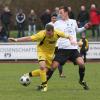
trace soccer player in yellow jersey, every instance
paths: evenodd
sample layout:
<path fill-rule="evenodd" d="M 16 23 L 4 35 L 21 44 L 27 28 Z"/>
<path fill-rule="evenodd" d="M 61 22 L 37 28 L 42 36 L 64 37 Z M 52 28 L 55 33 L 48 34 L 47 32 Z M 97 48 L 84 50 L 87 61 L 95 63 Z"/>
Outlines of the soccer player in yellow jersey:
<path fill-rule="evenodd" d="M 80 40 L 79 39 L 80 46 L 79 44 L 80 50 L 81 57 L 82 55 L 83 57 L 84 62 L 86 62 L 86 58 L 87 52 L 89 48 L 88 40 L 86 38 L 84 34 L 82 34 L 82 36 Z"/>
<path fill-rule="evenodd" d="M 47 91 L 47 80 L 46 73 L 50 67 L 51 66 L 54 54 L 56 41 L 57 41 L 59 37 L 63 37 L 69 39 L 72 44 L 74 44 L 73 38 L 69 35 L 67 33 L 66 36 L 63 32 L 56 30 L 54 30 L 54 27 L 52 25 L 48 24 L 47 24 L 45 28 L 45 30 L 43 30 L 34 35 L 20 38 L 9 38 L 9 41 L 19 42 L 34 41 L 39 41 L 39 45 L 38 43 L 37 48 L 38 59 L 40 67 L 39 69 L 33 71 L 26 74 L 24 75 L 29 75 L 31 77 L 40 76 L 40 77 L 42 81 L 41 87 L 42 85 L 41 91 Z"/>

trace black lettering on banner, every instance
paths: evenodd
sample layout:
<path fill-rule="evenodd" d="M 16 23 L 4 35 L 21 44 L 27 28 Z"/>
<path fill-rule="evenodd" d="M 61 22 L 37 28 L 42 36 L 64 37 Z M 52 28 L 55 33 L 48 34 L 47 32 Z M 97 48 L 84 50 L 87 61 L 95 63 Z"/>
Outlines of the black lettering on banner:
<path fill-rule="evenodd" d="M 11 57 L 11 53 L 5 53 L 4 56 L 6 58 L 10 58 Z"/>

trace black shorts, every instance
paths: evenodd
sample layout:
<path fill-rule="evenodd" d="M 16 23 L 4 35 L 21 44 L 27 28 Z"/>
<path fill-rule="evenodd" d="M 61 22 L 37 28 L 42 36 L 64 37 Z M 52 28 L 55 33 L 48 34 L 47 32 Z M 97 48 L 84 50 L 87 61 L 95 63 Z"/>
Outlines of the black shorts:
<path fill-rule="evenodd" d="M 62 65 L 64 65 L 68 59 L 69 60 L 72 61 L 75 65 L 76 63 L 76 58 L 81 57 L 81 56 L 78 50 L 76 49 L 58 49 L 58 51 L 57 51 L 53 60 L 53 61 L 57 61 Z"/>

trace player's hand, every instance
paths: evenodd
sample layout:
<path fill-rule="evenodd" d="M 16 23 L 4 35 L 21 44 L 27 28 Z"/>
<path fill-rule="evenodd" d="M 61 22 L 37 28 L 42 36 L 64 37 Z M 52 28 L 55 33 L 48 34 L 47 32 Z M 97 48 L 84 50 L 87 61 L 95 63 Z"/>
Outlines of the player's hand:
<path fill-rule="evenodd" d="M 77 43 L 71 35 L 69 38 L 71 44 L 73 45 L 77 45 Z"/>
<path fill-rule="evenodd" d="M 84 25 L 85 29 L 88 29 L 92 27 L 92 24 L 89 22 Z"/>
<path fill-rule="evenodd" d="M 82 43 L 84 42 L 80 41 L 76 43 L 78 44 L 78 46 L 80 47 L 84 44 Z"/>
<path fill-rule="evenodd" d="M 17 39 L 15 38 L 8 38 L 8 41 L 11 42 L 17 42 Z"/>

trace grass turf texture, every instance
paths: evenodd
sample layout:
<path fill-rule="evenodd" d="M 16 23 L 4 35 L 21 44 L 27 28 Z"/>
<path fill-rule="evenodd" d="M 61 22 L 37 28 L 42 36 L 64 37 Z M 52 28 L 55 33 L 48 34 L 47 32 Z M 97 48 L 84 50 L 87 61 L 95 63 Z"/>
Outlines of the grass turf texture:
<path fill-rule="evenodd" d="M 45 93 L 38 91 L 35 89 L 38 84 L 40 84 L 40 79 L 38 78 L 32 78 L 31 81 L 32 81 L 30 85 L 27 87 L 22 86 L 19 82 L 19 80 L 20 76 L 27 72 L 31 72 L 30 71 L 38 68 L 38 64 L 16 64 L 11 64 L 7 63 L 9 64 L 0 64 L 0 100 L 100 100 L 100 63 L 90 63 L 86 64 L 86 74 L 85 81 L 86 79 L 89 85 L 90 89 L 89 91 L 83 90 L 83 88 L 79 85 L 78 80 L 79 76 L 78 75 L 78 67 L 68 63 L 69 64 L 64 65 L 64 72 L 66 76 L 66 78 L 59 78 L 58 69 L 54 74 L 54 75 L 50 81 L 49 80 L 48 87 L 48 91 Z"/>

